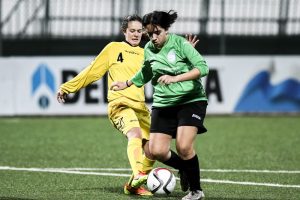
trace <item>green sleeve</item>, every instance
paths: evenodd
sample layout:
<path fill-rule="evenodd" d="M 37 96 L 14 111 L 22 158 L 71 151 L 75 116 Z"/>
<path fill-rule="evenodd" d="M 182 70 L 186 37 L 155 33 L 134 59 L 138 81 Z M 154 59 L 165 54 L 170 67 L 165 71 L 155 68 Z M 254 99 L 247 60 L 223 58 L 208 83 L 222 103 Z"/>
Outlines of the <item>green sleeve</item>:
<path fill-rule="evenodd" d="M 141 87 L 151 80 L 152 78 L 152 71 L 151 66 L 149 61 L 144 61 L 144 63 L 142 67 L 134 76 L 131 80 L 135 86 L 140 87 Z"/>
<path fill-rule="evenodd" d="M 192 65 L 193 67 L 198 69 L 200 72 L 200 77 L 204 77 L 204 76 L 208 75 L 209 71 L 209 69 L 207 65 L 205 60 L 204 59 L 200 54 L 189 42 L 185 41 L 184 41 L 181 48 L 184 55 L 184 57 L 186 57 Z"/>

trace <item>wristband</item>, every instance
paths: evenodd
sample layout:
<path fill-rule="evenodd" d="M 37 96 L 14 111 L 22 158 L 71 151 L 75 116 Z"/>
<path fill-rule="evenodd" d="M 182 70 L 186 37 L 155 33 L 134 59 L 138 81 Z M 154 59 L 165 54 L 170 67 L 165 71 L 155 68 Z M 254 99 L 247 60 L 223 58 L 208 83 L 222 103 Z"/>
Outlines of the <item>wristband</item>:
<path fill-rule="evenodd" d="M 129 87 L 131 86 L 128 84 L 128 80 L 126 80 L 126 86 Z"/>

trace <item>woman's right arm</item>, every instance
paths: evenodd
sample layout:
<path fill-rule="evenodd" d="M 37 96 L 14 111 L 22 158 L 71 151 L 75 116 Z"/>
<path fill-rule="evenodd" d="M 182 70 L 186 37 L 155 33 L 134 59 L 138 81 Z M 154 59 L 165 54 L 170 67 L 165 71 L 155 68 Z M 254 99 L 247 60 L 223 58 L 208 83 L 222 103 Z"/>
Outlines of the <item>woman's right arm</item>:
<path fill-rule="evenodd" d="M 152 79 L 152 73 L 151 66 L 149 61 L 145 61 L 143 64 L 143 66 L 131 79 L 124 82 L 117 81 L 112 83 L 110 89 L 116 91 L 125 89 L 133 84 L 138 87 L 142 87 L 144 85 Z"/>
<path fill-rule="evenodd" d="M 64 103 L 66 98 L 66 95 L 70 93 L 74 93 L 85 87 L 90 84 L 98 80 L 106 73 L 109 68 L 109 53 L 108 53 L 110 45 L 107 45 L 95 59 L 83 70 L 76 76 L 70 80 L 66 82 L 61 85 L 59 90 L 57 93 L 57 99 L 59 103 Z"/>

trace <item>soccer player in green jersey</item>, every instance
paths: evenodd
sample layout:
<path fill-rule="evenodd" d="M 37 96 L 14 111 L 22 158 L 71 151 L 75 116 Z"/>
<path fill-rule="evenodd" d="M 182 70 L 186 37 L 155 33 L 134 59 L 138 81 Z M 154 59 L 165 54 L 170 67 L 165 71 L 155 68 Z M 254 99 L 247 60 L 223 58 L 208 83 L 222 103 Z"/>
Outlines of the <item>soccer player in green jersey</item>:
<path fill-rule="evenodd" d="M 155 159 L 179 170 L 182 190 L 184 191 L 191 190 L 182 200 L 195 199 L 201 199 L 204 195 L 200 183 L 200 171 L 198 158 L 193 146 L 196 136 L 207 131 L 203 124 L 206 114 L 207 102 L 207 98 L 200 78 L 206 76 L 209 71 L 207 64 L 201 55 L 194 49 L 192 45 L 183 38 L 174 34 L 168 32 L 170 26 L 174 23 L 177 18 L 177 13 L 172 10 L 168 12 L 156 11 L 148 14 L 143 17 L 143 24 L 151 40 L 146 45 L 144 49 L 144 63 L 141 69 L 130 79 L 125 82 L 115 82 L 111 85 L 111 89 L 117 91 L 134 86 L 135 87 L 141 87 L 150 81 L 154 88 L 152 112 L 149 144 L 150 152 Z M 175 138 L 177 154 L 170 149 L 172 138 Z"/>
<path fill-rule="evenodd" d="M 128 141 L 127 150 L 127 154 L 133 174 L 125 185 L 124 190 L 124 194 L 133 194 L 145 196 L 153 195 L 141 185 L 147 180 L 147 175 L 153 167 L 154 162 L 149 151 L 150 114 L 146 104 L 145 103 L 144 88 L 134 86 L 125 91 L 108 91 L 108 117 L 112 124 L 123 134 L 127 137 Z M 115 80 L 127 80 L 133 76 L 141 67 L 144 56 L 144 51 L 139 45 L 141 41 L 142 34 L 142 19 L 137 15 L 129 15 L 123 19 L 121 28 L 126 40 L 122 42 L 110 42 L 90 64 L 74 78 L 61 85 L 57 95 L 58 102 L 65 102 L 66 95 L 70 93 L 74 93 L 85 87 L 95 81 L 99 80 L 104 74 L 108 72 L 108 86 Z M 195 37 L 188 35 L 187 38 L 192 45 L 196 45 L 198 41 Z"/>

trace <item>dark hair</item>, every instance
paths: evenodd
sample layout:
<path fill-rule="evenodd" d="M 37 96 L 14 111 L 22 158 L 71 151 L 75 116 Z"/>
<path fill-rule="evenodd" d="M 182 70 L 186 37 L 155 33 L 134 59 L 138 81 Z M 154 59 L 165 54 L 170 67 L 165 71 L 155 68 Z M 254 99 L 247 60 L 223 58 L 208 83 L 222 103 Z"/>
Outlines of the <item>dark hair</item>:
<path fill-rule="evenodd" d="M 128 23 L 132 21 L 138 21 L 142 23 L 142 21 L 141 17 L 136 14 L 132 14 L 134 15 L 129 15 L 123 18 L 121 25 L 121 28 L 122 32 L 125 32 L 128 27 Z"/>
<path fill-rule="evenodd" d="M 172 23 L 173 24 L 177 18 L 177 12 L 173 11 L 175 10 L 170 10 L 169 12 L 161 11 L 154 11 L 143 16 L 143 18 L 142 23 L 144 27 L 150 24 L 157 25 L 158 25 L 167 30 L 168 30 Z"/>

